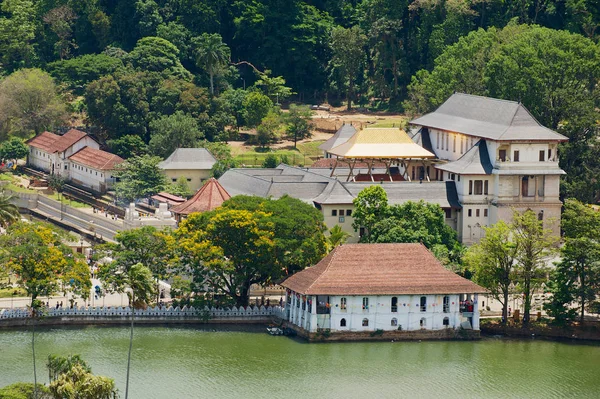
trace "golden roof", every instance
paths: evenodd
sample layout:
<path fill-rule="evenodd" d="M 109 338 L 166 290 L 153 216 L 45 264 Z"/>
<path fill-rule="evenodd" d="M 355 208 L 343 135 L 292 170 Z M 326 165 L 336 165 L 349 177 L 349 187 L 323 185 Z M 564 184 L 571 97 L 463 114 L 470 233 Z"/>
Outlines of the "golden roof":
<path fill-rule="evenodd" d="M 330 153 L 339 157 L 350 158 L 388 158 L 392 159 L 403 158 L 435 158 L 435 155 L 425 149 L 412 141 L 405 131 L 399 128 L 366 128 L 359 131 L 355 134 L 346 142 L 328 151 Z"/>

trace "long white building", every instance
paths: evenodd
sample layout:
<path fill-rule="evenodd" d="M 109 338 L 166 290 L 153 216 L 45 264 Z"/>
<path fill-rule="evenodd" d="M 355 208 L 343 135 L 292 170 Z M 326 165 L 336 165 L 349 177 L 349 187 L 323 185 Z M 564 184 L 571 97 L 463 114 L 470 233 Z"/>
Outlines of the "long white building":
<path fill-rule="evenodd" d="M 485 293 L 484 289 L 444 268 L 431 252 L 421 244 L 347 244 L 338 247 L 316 265 L 299 272 L 285 280 L 281 285 L 287 288 L 286 301 L 286 313 L 287 321 L 303 331 L 313 333 L 322 330 L 333 332 L 403 331 L 457 329 L 479 329 L 478 294 Z"/>

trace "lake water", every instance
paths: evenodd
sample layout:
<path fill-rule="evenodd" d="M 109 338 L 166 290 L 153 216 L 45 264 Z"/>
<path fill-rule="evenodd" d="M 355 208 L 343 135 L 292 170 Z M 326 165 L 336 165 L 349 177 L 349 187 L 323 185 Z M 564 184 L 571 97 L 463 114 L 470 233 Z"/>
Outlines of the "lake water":
<path fill-rule="evenodd" d="M 309 344 L 285 337 L 271 337 L 261 329 L 242 331 L 184 328 L 137 327 L 135 332 L 130 392 L 131 399 L 175 398 L 481 398 L 600 398 L 600 346 L 551 342 L 539 340 L 509 340 L 488 338 L 477 342 L 390 342 Z M 114 377 L 120 390 L 124 392 L 129 332 L 127 328 L 89 328 L 79 329 L 51 329 L 37 333 L 38 377 L 40 382 L 49 382 L 44 364 L 48 354 L 80 354 L 91 366 L 94 373 Z M 0 386 L 32 379 L 30 332 L 0 331 Z"/>

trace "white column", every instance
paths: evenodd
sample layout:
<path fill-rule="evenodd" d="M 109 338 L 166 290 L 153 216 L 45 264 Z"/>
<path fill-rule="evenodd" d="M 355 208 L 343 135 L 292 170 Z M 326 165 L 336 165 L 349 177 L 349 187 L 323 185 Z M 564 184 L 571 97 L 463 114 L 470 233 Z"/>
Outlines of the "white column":
<path fill-rule="evenodd" d="M 473 302 L 474 304 L 473 308 L 472 327 L 475 330 L 479 330 L 479 301 L 478 294 L 474 294 L 474 298 Z"/>

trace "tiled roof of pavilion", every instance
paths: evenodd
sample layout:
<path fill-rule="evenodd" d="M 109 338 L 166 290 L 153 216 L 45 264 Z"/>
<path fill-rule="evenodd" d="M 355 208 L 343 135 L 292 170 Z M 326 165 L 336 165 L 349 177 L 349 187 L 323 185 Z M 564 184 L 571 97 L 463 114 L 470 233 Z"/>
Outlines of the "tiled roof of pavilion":
<path fill-rule="evenodd" d="M 470 281 L 446 269 L 423 244 L 393 243 L 395 244 L 347 244 L 339 246 L 317 264 L 295 274 L 284 281 L 281 285 L 298 293 L 308 295 L 406 295 L 441 294 L 484 293 L 485 289 Z"/>
<path fill-rule="evenodd" d="M 318 148 L 322 150 L 327 151 L 344 143 L 350 139 L 356 132 L 358 130 L 351 124 L 343 124 L 337 131 L 334 135 L 318 147 Z"/>
<path fill-rule="evenodd" d="M 417 144 L 407 135 L 405 131 L 399 128 L 366 128 L 359 131 L 355 134 L 345 143 L 331 149 L 327 152 L 340 157 L 349 158 L 393 159 L 408 158 L 435 158 L 435 155 L 425 149 Z"/>
<path fill-rule="evenodd" d="M 177 214 L 183 214 L 185 215 L 196 212 L 204 212 L 213 210 L 222 205 L 222 203 L 231 197 L 229 194 L 216 179 L 210 178 L 196 193 L 192 198 L 183 203 L 176 205 L 171 208 L 171 211 Z"/>
<path fill-rule="evenodd" d="M 490 160 L 486 142 L 485 140 L 481 139 L 463 155 L 458 160 L 441 165 L 439 165 L 435 168 L 453 173 L 473 175 L 489 175 L 492 173 L 493 167 Z"/>

